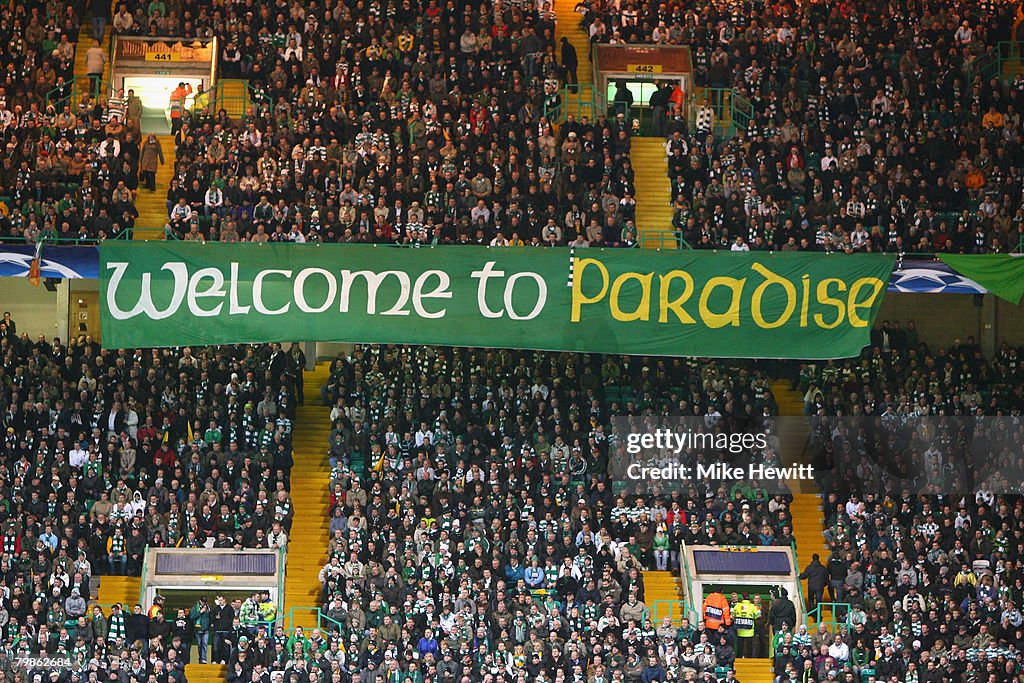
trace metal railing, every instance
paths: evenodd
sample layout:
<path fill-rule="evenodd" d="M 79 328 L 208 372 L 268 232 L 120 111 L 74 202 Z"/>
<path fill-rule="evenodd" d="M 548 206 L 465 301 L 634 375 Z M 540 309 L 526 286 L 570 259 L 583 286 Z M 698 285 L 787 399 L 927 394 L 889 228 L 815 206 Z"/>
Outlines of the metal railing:
<path fill-rule="evenodd" d="M 145 551 L 143 554 L 143 560 L 141 569 L 139 589 L 139 604 L 146 605 L 147 580 L 148 574 L 148 561 L 150 553 Z"/>
<path fill-rule="evenodd" d="M 0 237 L 0 244 L 36 244 L 41 242 L 45 245 L 83 246 L 97 244 L 103 241 L 109 240 L 132 240 L 134 229 L 127 228 L 122 230 L 112 237 L 109 237 L 104 240 L 96 238 L 66 237 L 59 237 L 44 235 L 39 238 L 35 239 L 24 237 L 18 237 L 8 236 Z"/>
<path fill-rule="evenodd" d="M 967 83 L 972 85 L 978 77 L 985 83 L 995 78 L 1003 82 L 1010 80 L 1005 70 L 1006 65 L 1020 60 L 1020 49 L 1017 41 L 1003 41 L 989 47 L 985 52 L 976 56 L 966 65 Z"/>
<path fill-rule="evenodd" d="M 542 113 L 547 120 L 554 125 L 564 122 L 568 113 L 572 110 L 577 119 L 586 116 L 592 121 L 596 120 L 600 114 L 604 113 L 598 97 L 596 83 L 597 69 L 593 69 L 591 82 L 581 82 L 571 85 L 566 85 L 561 88 L 560 94 L 561 100 L 559 106 L 550 108 L 545 104 L 542 108 Z M 593 61 L 592 53 L 593 45 L 591 45 L 587 54 L 580 54 L 579 58 Z"/>
<path fill-rule="evenodd" d="M 684 602 L 679 600 L 654 600 L 645 611 L 645 618 L 649 618 L 653 626 L 657 628 L 666 617 L 669 617 L 674 626 L 678 626 L 684 617 L 690 618 L 692 612 Z"/>
<path fill-rule="evenodd" d="M 744 96 L 734 92 L 730 99 L 732 120 L 734 128 L 746 131 L 749 127 L 754 115 L 754 110 L 753 103 Z"/>
<path fill-rule="evenodd" d="M 695 131 L 697 114 L 700 108 L 705 102 L 711 107 L 714 114 L 714 137 L 726 138 L 733 137 L 739 132 L 746 131 L 749 127 L 754 115 L 753 103 L 748 99 L 731 88 L 700 87 L 695 89 L 693 101 L 689 114 L 691 129 Z"/>
<path fill-rule="evenodd" d="M 325 615 L 320 607 L 310 607 L 296 606 L 290 608 L 287 613 L 279 616 L 273 627 L 280 624 L 288 634 L 293 633 L 300 615 L 309 614 L 313 614 L 316 618 L 317 628 L 328 631 L 336 630 L 343 631 L 347 628 L 343 623 Z"/>
<path fill-rule="evenodd" d="M 690 573 L 690 569 L 686 553 L 686 545 L 684 541 L 679 547 L 680 575 L 680 579 L 683 591 L 682 601 L 683 609 L 683 615 L 691 619 L 691 623 L 695 625 L 699 620 L 699 614 L 694 606 L 693 597 L 690 590 L 692 578 Z"/>
<path fill-rule="evenodd" d="M 641 248 L 654 249 L 692 249 L 691 245 L 687 242 L 683 236 L 682 231 L 676 230 L 641 230 L 639 236 L 639 245 Z"/>
<path fill-rule="evenodd" d="M 809 617 L 806 607 L 806 603 L 804 595 L 803 584 L 798 577 L 797 582 L 797 590 L 801 613 L 804 615 L 804 621 L 806 624 Z M 791 542 L 791 548 L 793 555 L 793 562 L 797 576 L 799 577 L 800 567 L 797 548 L 795 540 Z"/>
<path fill-rule="evenodd" d="M 851 604 L 840 602 L 819 602 L 814 609 L 806 613 L 805 623 L 807 623 L 809 632 L 811 629 L 811 620 L 813 619 L 815 625 L 825 624 L 828 629 L 832 632 L 836 632 L 840 626 L 849 626 L 849 617 L 851 610 Z M 826 618 L 826 612 L 828 612 L 828 618 Z"/>
<path fill-rule="evenodd" d="M 294 630 L 298 615 L 312 613 L 316 615 L 318 627 L 320 622 L 321 614 L 320 608 L 314 607 L 305 607 L 299 606 L 290 608 L 287 614 L 281 616 L 279 619 L 280 624 L 284 627 L 285 631 L 290 633 Z"/>
<path fill-rule="evenodd" d="M 545 102 L 542 110 L 544 117 L 553 124 L 559 124 L 565 121 L 569 113 L 573 113 L 574 117 L 578 120 L 585 116 L 592 122 L 598 118 L 600 110 L 594 96 L 593 86 L 585 85 L 578 86 L 566 86 L 561 89 L 560 96 L 560 104 L 556 107 L 548 107 Z"/>
<path fill-rule="evenodd" d="M 87 93 L 93 99 L 111 92 L 111 86 L 109 82 L 102 80 L 94 81 L 88 77 L 73 77 L 71 80 L 60 86 L 55 87 L 45 94 L 45 107 L 53 106 L 58 113 L 62 111 L 65 106 L 70 105 L 73 113 L 77 114 L 77 107 Z"/>
<path fill-rule="evenodd" d="M 225 110 L 230 118 L 235 119 L 246 120 L 250 118 L 254 97 L 253 88 L 246 79 L 219 79 L 212 90 L 207 92 L 207 101 L 204 108 L 208 107 L 210 112 L 215 115 L 221 110 Z M 242 94 L 226 92 L 230 85 Z M 204 105 L 196 103 L 200 106 Z"/>

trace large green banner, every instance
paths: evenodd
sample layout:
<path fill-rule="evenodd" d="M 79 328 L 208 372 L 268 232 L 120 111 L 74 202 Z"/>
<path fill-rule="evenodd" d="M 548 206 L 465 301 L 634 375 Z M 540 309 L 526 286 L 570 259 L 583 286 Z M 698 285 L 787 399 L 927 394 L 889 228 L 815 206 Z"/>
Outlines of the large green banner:
<path fill-rule="evenodd" d="M 993 294 L 1016 305 L 1024 298 L 1024 257 L 1017 254 L 939 254 L 938 258 L 952 268 L 955 272 L 976 282 Z"/>
<path fill-rule="evenodd" d="M 866 344 L 895 260 L 891 256 L 629 250 L 454 247 L 413 249 L 343 245 L 140 243 L 104 242 L 100 250 L 103 343 L 109 348 L 302 340 L 426 344 L 686 356 L 822 359 L 856 356 Z"/>

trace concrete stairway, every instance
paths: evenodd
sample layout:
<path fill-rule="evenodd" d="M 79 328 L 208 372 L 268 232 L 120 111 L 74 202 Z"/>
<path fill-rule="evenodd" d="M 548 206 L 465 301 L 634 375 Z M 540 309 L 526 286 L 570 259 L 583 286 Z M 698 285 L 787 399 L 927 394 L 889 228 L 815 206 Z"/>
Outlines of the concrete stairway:
<path fill-rule="evenodd" d="M 583 116 L 588 116 L 592 122 L 598 114 L 585 104 L 594 101 L 592 65 L 590 59 L 590 44 L 588 35 L 578 26 L 581 16 L 575 12 L 576 0 L 555 0 L 553 8 L 557 16 L 555 39 L 556 58 L 561 64 L 561 38 L 567 37 L 576 50 L 578 59 L 577 78 L 579 84 L 577 94 L 563 95 L 563 105 L 566 115 L 572 115 L 577 121 Z"/>
<path fill-rule="evenodd" d="M 167 190 L 175 172 L 176 147 L 173 135 L 157 135 L 163 151 L 165 164 L 158 167 L 156 178 L 156 192 L 151 192 L 140 185 L 136 201 L 136 208 L 139 212 L 133 237 L 137 240 L 163 240 L 165 236 L 164 228 L 168 218 L 166 204 Z M 149 136 L 143 133 L 143 143 Z"/>
<path fill-rule="evenodd" d="M 91 21 L 83 21 L 75 48 L 75 61 L 74 74 L 76 78 L 87 78 L 88 74 L 86 63 L 86 56 L 89 49 L 93 47 L 94 41 Z M 101 46 L 105 54 L 109 55 L 109 51 L 112 32 L 112 28 L 108 24 Z M 108 60 L 105 65 L 102 80 L 109 83 L 110 69 L 110 63 Z M 110 93 L 103 93 L 105 97 Z"/>
<path fill-rule="evenodd" d="M 785 467 L 807 463 L 809 456 L 806 449 L 809 435 L 809 428 L 805 415 L 803 398 L 799 391 L 792 389 L 789 382 L 785 380 L 778 380 L 770 382 L 770 388 L 779 409 L 779 434 L 782 460 Z M 818 487 L 811 481 L 798 480 L 790 483 L 790 488 L 795 492 L 818 493 Z"/>
<path fill-rule="evenodd" d="M 660 601 L 674 601 L 671 611 L 674 625 L 678 626 L 684 614 L 682 601 L 683 593 L 679 578 L 675 573 L 668 571 L 643 571 L 645 593 L 644 600 L 651 612 L 652 623 L 655 628 L 659 628 L 664 618 L 670 613 L 664 604 L 656 604 Z M 734 665 L 737 674 L 736 678 L 743 683 L 771 683 L 771 659 L 737 659 Z M 700 609 L 700 604 L 696 604 L 693 609 Z"/>
<path fill-rule="evenodd" d="M 220 664 L 207 664 L 191 663 L 186 665 L 185 670 L 185 676 L 188 683 L 224 683 L 226 676 L 227 666 Z"/>
<path fill-rule="evenodd" d="M 772 660 L 765 658 L 749 658 L 747 659 L 737 659 L 734 664 L 736 672 L 736 679 L 742 683 L 769 683 L 773 680 L 772 667 Z M 191 677 L 188 683 L 192 683 Z"/>
<path fill-rule="evenodd" d="M 791 509 L 794 536 L 797 547 L 797 559 L 800 571 L 810 562 L 813 554 L 819 554 L 822 563 L 826 563 L 829 554 L 823 534 L 824 520 L 820 490 L 814 482 L 807 479 L 788 482 L 794 498 Z M 798 391 L 791 388 L 788 381 L 780 380 L 771 382 L 771 389 L 783 419 L 780 423 L 780 439 L 784 466 L 807 463 L 809 455 L 806 451 L 809 428 L 805 419 L 803 398 Z M 806 601 L 806 582 L 802 582 L 802 587 Z"/>
<path fill-rule="evenodd" d="M 103 606 L 104 612 L 109 614 L 109 606 L 115 603 L 120 603 L 129 614 L 133 606 L 139 602 L 141 581 L 139 577 L 105 575 L 100 578 L 100 583 L 95 600 Z"/>
<path fill-rule="evenodd" d="M 318 580 L 318 572 L 326 562 L 329 521 L 328 497 L 330 468 L 326 455 L 331 427 L 329 419 L 330 409 L 319 404 L 320 386 L 326 383 L 329 376 L 330 363 L 319 363 L 314 371 L 304 373 L 306 405 L 298 407 L 293 437 L 294 453 L 294 464 L 291 475 L 291 496 L 295 510 L 290 534 L 286 570 L 284 615 L 292 615 L 291 627 L 300 626 L 307 630 L 318 625 L 315 612 L 305 609 L 292 612 L 293 608 L 319 608 L 321 585 Z"/>
<path fill-rule="evenodd" d="M 233 119 L 238 119 L 246 115 L 250 107 L 248 92 L 247 81 L 239 79 L 224 79 L 217 82 L 217 91 L 218 99 L 216 103 L 214 113 L 221 108 L 225 109 L 229 117 Z"/>
<path fill-rule="evenodd" d="M 634 137 L 632 141 L 631 153 L 631 162 L 635 172 L 636 198 L 636 210 L 638 234 L 638 242 L 643 246 L 651 248 L 677 248 L 679 245 L 673 236 L 658 231 L 672 231 L 673 210 L 670 203 L 671 197 L 671 184 L 667 174 L 667 160 L 663 139 L 654 137 Z"/>
<path fill-rule="evenodd" d="M 830 552 L 827 547 L 823 534 L 824 527 L 822 507 L 822 500 L 819 494 L 813 493 L 794 493 L 791 509 L 793 526 L 793 533 L 797 547 L 797 559 L 801 572 L 811 561 L 813 554 L 818 554 L 822 563 L 827 564 Z M 804 593 L 805 605 L 807 604 L 806 581 L 801 582 Z"/>
<path fill-rule="evenodd" d="M 677 577 L 673 572 L 668 571 L 644 570 L 643 574 L 644 584 L 644 603 L 652 610 L 656 608 L 657 614 L 652 613 L 652 619 L 657 619 L 654 623 L 655 629 L 660 625 L 665 616 L 672 615 L 674 622 L 678 625 L 683 615 L 681 592 Z M 659 601 L 672 602 L 671 609 L 665 604 L 656 605 Z"/>

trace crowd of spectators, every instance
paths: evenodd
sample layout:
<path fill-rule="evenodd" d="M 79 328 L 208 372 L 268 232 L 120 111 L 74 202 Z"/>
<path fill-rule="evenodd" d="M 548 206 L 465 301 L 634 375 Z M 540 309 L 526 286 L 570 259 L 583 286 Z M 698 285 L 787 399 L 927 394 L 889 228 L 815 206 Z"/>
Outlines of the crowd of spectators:
<path fill-rule="evenodd" d="M 884 320 L 872 332 L 870 344 L 860 358 L 802 365 L 795 386 L 803 393 L 806 413 L 812 416 L 884 415 L 887 411 L 923 416 L 998 415 L 1017 415 L 1024 407 L 1021 382 L 1020 350 L 1009 344 L 1003 344 L 992 358 L 985 358 L 978 342 L 972 337 L 956 338 L 949 347 L 933 347 L 921 338 L 914 321 Z"/>
<path fill-rule="evenodd" d="M 331 505 L 329 557 L 321 572 L 323 612 L 343 653 L 338 667 L 356 679 L 463 681 L 674 681 L 724 678 L 736 659 L 733 631 L 709 629 L 694 613 L 682 625 L 654 619 L 642 576 L 645 569 L 678 570 L 680 542 L 746 545 L 788 545 L 792 540 L 787 496 L 773 497 L 753 486 L 708 487 L 701 481 L 691 488 L 650 495 L 624 490 L 610 474 L 613 460 L 624 458 L 624 442 L 608 427 L 611 415 L 649 413 L 745 420 L 776 410 L 764 373 L 748 365 L 673 359 L 416 347 L 357 347 L 351 355 L 336 359 L 322 395 L 334 422 L 329 444 Z M 766 602 L 758 617 L 762 637 L 771 611 Z"/>
<path fill-rule="evenodd" d="M 812 451 L 816 466 L 831 475 L 824 477 L 824 536 L 829 554 L 815 557 L 805 570 L 810 608 L 824 599 L 847 606 L 824 609 L 825 619 L 840 623 L 840 628 L 784 634 L 774 650 L 776 671 L 782 681 L 795 680 L 825 680 L 932 681 L 1019 681 L 1024 620 L 1021 616 L 1024 501 L 1021 497 L 1021 411 L 1024 407 L 1017 348 L 1005 343 L 988 359 L 973 338 L 957 339 L 947 348 L 929 347 L 912 322 L 884 321 L 873 331 L 872 344 L 859 359 L 803 366 L 795 382 L 804 393 L 806 410 L 811 419 Z"/>
<path fill-rule="evenodd" d="M 100 1 L 79 5 L 21 3 L 3 11 L 1 55 L 9 74 L 0 97 L 0 130 L 8 151 L 0 169 L 0 197 L 6 197 L 0 231 L 10 237 L 110 237 L 133 225 L 144 148 L 138 97 L 118 90 L 66 100 L 76 52 L 96 47 L 77 44 L 79 24 L 89 17 L 119 34 L 220 39 L 220 77 L 248 79 L 253 91 L 247 116 L 229 118 L 221 101 L 186 112 L 177 140 L 176 182 L 167 195 L 169 221 L 178 237 L 192 239 L 406 243 L 632 245 L 636 243 L 634 174 L 628 156 L 635 123 L 620 110 L 565 121 L 560 89 L 573 70 L 556 39 L 551 3 L 509 1 L 478 7 L 417 0 L 381 7 L 371 3 L 297 6 L 232 3 L 219 7 L 133 0 L 109 9 Z M 1019 167 L 1024 75 L 991 68 L 999 43 L 1014 39 L 1016 4 L 1003 2 L 881 3 L 671 3 L 649 8 L 633 0 L 579 3 L 583 26 L 594 42 L 684 44 L 691 49 L 697 86 L 734 89 L 735 101 L 750 102 L 750 123 L 726 117 L 734 98 L 715 91 L 685 112 L 668 86 L 650 100 L 655 132 L 666 133 L 675 227 L 691 246 L 708 248 L 932 252 L 998 252 L 1018 249 L 1024 218 Z"/>
<path fill-rule="evenodd" d="M 738 487 L 644 495 L 625 493 L 606 475 L 622 448 L 606 422 L 612 413 L 739 416 L 777 411 L 765 378 L 757 366 L 523 352 L 364 347 L 336 361 L 322 398 L 332 407 L 330 558 L 321 573 L 323 608 L 340 648 L 338 669 L 399 678 L 435 675 L 439 680 L 718 680 L 728 676 L 739 646 L 735 625 L 716 630 L 698 613 L 683 623 L 652 623 L 639 569 L 676 568 L 679 541 L 728 545 L 788 544 L 793 541 L 787 497 Z M 825 478 L 825 536 L 835 552 L 808 567 L 810 609 L 827 597 L 848 606 L 821 613 L 827 623 L 812 633 L 797 623 L 790 599 L 752 595 L 757 620 L 752 654 L 772 657 L 779 681 L 1017 681 L 1024 620 L 1018 608 L 1024 510 L 1017 479 L 982 483 L 968 495 L 908 489 L 911 479 L 854 488 L 859 478 L 830 452 L 861 448 L 849 464 L 873 461 L 856 431 L 835 420 L 844 416 L 1009 416 L 1010 445 L 1021 435 L 1017 350 L 1005 345 L 994 359 L 985 359 L 972 338 L 931 353 L 913 327 L 886 322 L 876 329 L 862 359 L 803 366 L 793 382 L 808 394 L 820 469 L 839 475 Z M 726 596 L 734 609 L 745 596 Z M 940 463 L 954 459 L 931 454 Z"/>
<path fill-rule="evenodd" d="M 773 249 L 854 253 L 872 251 L 981 253 L 1019 251 L 1024 228 L 1020 163 L 1024 101 L 1024 75 L 994 57 L 1019 51 L 1014 33 L 1019 3 L 998 1 L 921 3 L 913 0 L 853 2 L 701 3 L 687 1 L 648 6 L 633 0 L 617 0 L 587 12 L 584 21 L 593 40 L 601 42 L 675 44 L 690 46 L 698 88 L 692 113 L 676 109 L 672 86 L 662 87 L 649 98 L 655 134 L 665 134 L 675 227 L 694 248 Z"/>
<path fill-rule="evenodd" d="M 0 61 L 7 75 L 0 85 L 0 142 L 3 146 L 3 158 L 0 162 L 0 239 L 30 242 L 56 238 L 85 242 L 114 237 L 135 225 L 141 139 L 139 127 L 141 103 L 120 90 L 116 92 L 73 86 L 76 50 L 86 52 L 90 70 L 102 72 L 106 54 L 94 43 L 79 42 L 79 30 L 86 8 L 76 3 L 21 2 L 0 8 Z M 77 92 L 81 93 L 79 100 L 70 97 Z"/>
<path fill-rule="evenodd" d="M 740 649 L 773 658 L 779 681 L 892 681 L 1017 680 L 1024 619 L 1019 611 L 1024 524 L 1019 478 L 981 484 L 968 494 L 914 489 L 909 479 L 860 491 L 842 466 L 871 461 L 870 440 L 841 421 L 846 416 L 906 421 L 929 414 L 964 419 L 978 415 L 1005 415 L 1004 431 L 1021 437 L 1018 349 L 1007 346 L 986 360 L 973 339 L 931 351 L 911 324 L 881 323 L 861 359 L 802 366 L 793 383 L 806 393 L 820 469 L 842 472 L 825 483 L 825 537 L 832 553 L 806 566 L 809 608 L 827 598 L 849 605 L 826 612 L 834 623 L 812 633 L 796 621 L 793 597 L 749 595 L 755 635 L 747 644 L 728 617 L 713 625 L 695 603 L 683 623 L 658 620 L 644 588 L 645 569 L 679 570 L 679 544 L 788 545 L 794 541 L 788 497 L 745 485 L 637 492 L 608 475 L 625 448 L 608 421 L 613 414 L 685 416 L 744 421 L 778 410 L 760 363 L 427 347 L 360 346 L 335 360 L 320 397 L 331 410 L 328 560 L 320 574 L 325 629 L 308 634 L 260 624 L 276 611 L 265 594 L 158 616 L 140 607 L 93 612 L 94 576 L 138 572 L 144 546 L 286 547 L 291 518 L 289 437 L 303 355 L 277 346 L 107 352 L 90 340 L 30 340 L 7 315 L 2 323 L 4 448 L 0 534 L 5 648 L 9 660 L 67 654 L 76 662 L 58 677 L 180 682 L 193 643 L 202 643 L 198 658 L 227 662 L 229 681 L 315 681 L 611 681 L 728 680 Z M 743 595 L 723 596 L 738 615 Z M 928 457 L 941 465 L 956 460 L 933 451 Z"/>
<path fill-rule="evenodd" d="M 247 78 L 252 101 L 248 116 L 229 118 L 222 99 L 186 112 L 176 136 L 176 179 L 166 194 L 170 227 L 179 238 L 192 240 L 517 245 L 631 246 L 636 243 L 634 173 L 629 161 L 632 126 L 624 117 L 586 117 L 554 127 L 561 114 L 560 72 L 554 40 L 555 16 L 548 3 L 502 2 L 480 5 L 411 0 L 385 8 L 373 3 L 286 5 L 227 4 L 222 11 L 197 10 L 155 16 L 139 2 L 123 3 L 134 22 L 113 20 L 118 31 L 221 38 L 221 77 Z"/>
<path fill-rule="evenodd" d="M 306 361 L 297 345 L 286 351 L 280 345 L 108 351 L 88 337 L 68 341 L 28 338 L 7 313 L 0 325 L 0 405 L 3 456 L 0 460 L 0 640 L 0 673 L 49 666 L 61 681 L 116 680 L 126 683 L 181 683 L 200 617 L 181 612 L 157 616 L 159 610 L 128 605 L 94 610 L 96 577 L 119 574 L 140 575 L 145 547 L 285 548 L 293 511 L 290 491 L 291 425 L 297 400 L 295 381 Z"/>

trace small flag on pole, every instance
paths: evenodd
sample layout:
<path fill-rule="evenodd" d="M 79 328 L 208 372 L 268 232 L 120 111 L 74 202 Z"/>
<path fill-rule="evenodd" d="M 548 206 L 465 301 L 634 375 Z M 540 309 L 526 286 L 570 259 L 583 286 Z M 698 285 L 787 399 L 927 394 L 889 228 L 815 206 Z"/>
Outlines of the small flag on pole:
<path fill-rule="evenodd" d="M 28 272 L 28 277 L 29 281 L 33 286 L 38 287 L 40 283 L 41 275 L 41 258 L 43 243 L 41 240 L 36 243 L 35 253 Z"/>
<path fill-rule="evenodd" d="M 187 439 L 189 443 L 194 442 L 194 435 L 192 426 L 191 421 L 187 421 Z"/>

